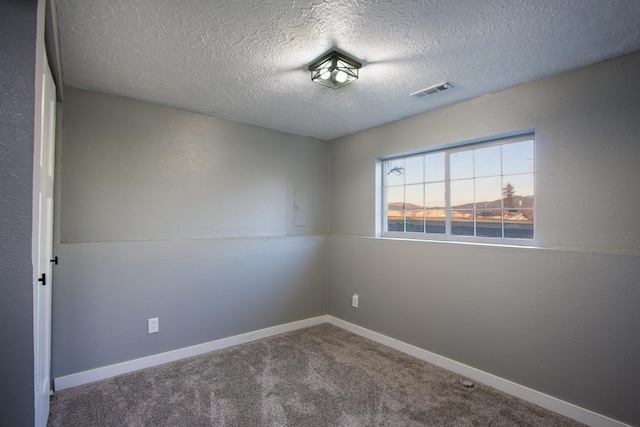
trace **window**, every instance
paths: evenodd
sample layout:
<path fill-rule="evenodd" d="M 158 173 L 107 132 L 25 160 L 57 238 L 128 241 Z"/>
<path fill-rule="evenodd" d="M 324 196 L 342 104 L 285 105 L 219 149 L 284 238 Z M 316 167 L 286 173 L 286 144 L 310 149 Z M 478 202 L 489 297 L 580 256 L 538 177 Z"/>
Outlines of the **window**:
<path fill-rule="evenodd" d="M 535 179 L 534 142 L 533 134 L 514 138 L 504 139 L 428 152 L 422 154 L 390 158 L 383 161 L 384 220 L 384 235 L 392 237 L 416 237 L 468 241 L 484 241 L 531 244 L 534 234 Z"/>

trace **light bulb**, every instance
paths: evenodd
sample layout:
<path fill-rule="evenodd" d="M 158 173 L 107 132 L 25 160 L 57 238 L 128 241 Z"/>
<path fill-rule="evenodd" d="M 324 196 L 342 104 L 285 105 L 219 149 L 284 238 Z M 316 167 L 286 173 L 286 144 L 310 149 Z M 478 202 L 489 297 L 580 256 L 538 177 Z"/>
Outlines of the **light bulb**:
<path fill-rule="evenodd" d="M 338 72 L 335 77 L 335 80 L 339 83 L 343 83 L 347 81 L 348 75 L 343 71 L 338 71 Z"/>
<path fill-rule="evenodd" d="M 330 77 L 331 73 L 328 69 L 324 69 L 322 73 L 320 74 L 320 78 L 324 80 L 326 80 Z"/>

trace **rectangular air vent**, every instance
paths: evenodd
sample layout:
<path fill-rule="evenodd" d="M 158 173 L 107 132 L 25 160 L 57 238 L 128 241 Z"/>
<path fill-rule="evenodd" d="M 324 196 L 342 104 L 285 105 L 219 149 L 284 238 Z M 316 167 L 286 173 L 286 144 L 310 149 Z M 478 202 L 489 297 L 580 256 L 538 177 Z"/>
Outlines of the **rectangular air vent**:
<path fill-rule="evenodd" d="M 449 82 L 443 82 L 418 91 L 410 94 L 410 96 L 414 96 L 419 98 L 424 97 L 428 95 L 432 95 L 443 91 L 453 87 Z"/>

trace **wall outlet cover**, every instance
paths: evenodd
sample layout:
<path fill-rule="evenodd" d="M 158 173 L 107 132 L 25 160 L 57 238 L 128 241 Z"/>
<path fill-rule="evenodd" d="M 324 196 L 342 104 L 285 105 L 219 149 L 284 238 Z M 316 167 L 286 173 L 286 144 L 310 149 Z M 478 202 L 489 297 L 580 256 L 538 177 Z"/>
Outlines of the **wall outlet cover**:
<path fill-rule="evenodd" d="M 152 319 L 148 319 L 148 334 L 158 333 L 159 331 L 159 323 L 158 318 L 150 318 Z"/>

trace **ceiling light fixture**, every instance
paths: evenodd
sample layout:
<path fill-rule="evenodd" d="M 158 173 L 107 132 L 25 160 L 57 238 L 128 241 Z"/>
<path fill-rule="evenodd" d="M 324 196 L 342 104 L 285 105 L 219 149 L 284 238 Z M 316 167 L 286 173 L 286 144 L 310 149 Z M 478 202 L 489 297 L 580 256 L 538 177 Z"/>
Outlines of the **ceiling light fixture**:
<path fill-rule="evenodd" d="M 311 80 L 333 89 L 339 88 L 358 79 L 358 71 L 363 65 L 354 59 L 342 53 L 335 51 L 331 51 L 314 61 L 308 68 L 311 73 Z"/>

